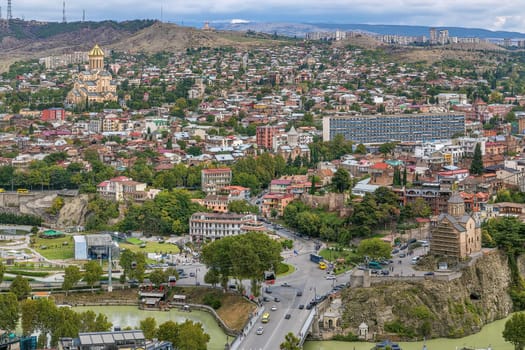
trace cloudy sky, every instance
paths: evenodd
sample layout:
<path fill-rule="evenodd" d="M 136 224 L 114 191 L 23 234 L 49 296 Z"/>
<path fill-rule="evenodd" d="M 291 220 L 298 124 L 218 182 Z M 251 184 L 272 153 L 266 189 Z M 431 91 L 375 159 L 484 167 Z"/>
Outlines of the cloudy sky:
<path fill-rule="evenodd" d="M 174 0 L 66 0 L 66 14 L 68 21 L 76 21 L 82 19 L 82 10 L 86 10 L 86 20 L 112 19 L 116 20 L 137 19 L 161 19 L 161 9 L 163 20 L 178 23 L 185 22 L 226 20 L 237 18 L 253 21 L 267 21 L 342 23 L 395 24 L 434 26 L 456 26 L 525 32 L 525 0 L 498 1 L 494 0 L 339 0 L 202 0 L 198 1 Z M 18 18 L 60 21 L 62 17 L 62 0 L 12 0 L 12 8 L 13 16 Z M 0 0 L 3 17 L 6 13 L 7 0 Z"/>

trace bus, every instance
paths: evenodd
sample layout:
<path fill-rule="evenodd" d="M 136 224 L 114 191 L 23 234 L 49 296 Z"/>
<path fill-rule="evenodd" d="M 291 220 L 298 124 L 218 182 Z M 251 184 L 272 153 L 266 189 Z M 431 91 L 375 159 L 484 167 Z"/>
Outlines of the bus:
<path fill-rule="evenodd" d="M 321 262 L 319 263 L 319 267 L 321 270 L 325 270 L 327 267 L 326 263 L 325 262 Z"/>
<path fill-rule="evenodd" d="M 372 261 L 368 263 L 368 267 L 372 269 L 379 270 L 383 268 L 383 266 L 379 263 L 375 261 Z"/>
<path fill-rule="evenodd" d="M 276 280 L 275 272 L 273 271 L 265 271 L 264 274 L 264 279 L 266 284 L 275 284 L 275 278 Z"/>
<path fill-rule="evenodd" d="M 262 316 L 261 322 L 264 323 L 268 323 L 270 318 L 270 314 L 269 312 L 265 312 Z"/>

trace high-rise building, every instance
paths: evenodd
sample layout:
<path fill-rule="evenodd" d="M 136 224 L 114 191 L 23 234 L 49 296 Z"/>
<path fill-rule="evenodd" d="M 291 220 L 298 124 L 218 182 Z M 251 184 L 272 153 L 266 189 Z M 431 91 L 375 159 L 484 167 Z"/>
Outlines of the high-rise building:
<path fill-rule="evenodd" d="M 279 133 L 279 127 L 275 126 L 266 125 L 264 126 L 258 126 L 256 129 L 256 143 L 258 147 L 268 149 L 272 149 L 273 147 L 273 137 Z"/>
<path fill-rule="evenodd" d="M 429 41 L 431 45 L 433 45 L 437 44 L 437 37 L 438 39 L 437 33 L 437 29 L 435 28 L 430 28 L 429 33 L 430 31 L 430 37 Z"/>
<path fill-rule="evenodd" d="M 346 140 L 352 141 L 358 143 L 382 143 L 394 141 L 425 141 L 439 139 L 448 139 L 457 134 L 463 134 L 465 130 L 465 116 L 463 113 L 451 112 L 452 113 L 434 114 L 413 114 L 391 115 L 365 115 L 327 116 L 323 118 L 323 140 L 326 141 L 332 140 L 336 135 L 340 134 L 344 136 Z"/>
<path fill-rule="evenodd" d="M 442 30 L 440 30 L 438 34 L 438 41 L 440 45 L 443 45 L 448 44 L 449 40 L 449 31 L 446 29 Z"/>

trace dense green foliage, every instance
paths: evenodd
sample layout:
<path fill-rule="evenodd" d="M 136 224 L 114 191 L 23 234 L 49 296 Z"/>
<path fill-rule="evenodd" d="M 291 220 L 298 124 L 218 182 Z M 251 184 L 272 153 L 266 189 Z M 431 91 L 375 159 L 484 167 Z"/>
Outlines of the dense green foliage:
<path fill-rule="evenodd" d="M 225 288 L 230 276 L 239 281 L 249 278 L 252 282 L 252 290 L 257 297 L 259 289 L 258 286 L 264 278 L 264 272 L 270 270 L 274 270 L 282 260 L 280 253 L 282 249 L 280 243 L 271 239 L 268 235 L 261 233 L 250 232 L 243 235 L 226 237 L 208 244 L 203 247 L 202 254 L 202 260 L 209 270 L 207 274 L 215 275 L 217 279 Z"/>
<path fill-rule="evenodd" d="M 17 296 L 12 293 L 5 293 L 0 295 L 0 329 L 7 331 L 14 331 L 17 325 L 19 317 L 19 304 L 17 300 Z"/>
<path fill-rule="evenodd" d="M 341 218 L 335 213 L 331 213 L 321 208 L 312 209 L 305 204 L 299 201 L 294 201 L 287 206 L 284 211 L 284 220 L 288 226 L 292 227 L 302 234 L 327 240 L 338 242 L 342 244 L 348 244 L 353 237 L 369 237 L 378 229 L 383 228 L 384 224 L 394 222 L 401 218 L 401 209 L 399 205 L 397 195 L 392 191 L 385 187 L 381 187 L 373 193 L 366 194 L 361 202 L 353 203 L 353 212 L 351 216 L 346 218 Z M 407 219 L 413 216 L 407 210 L 403 218 Z M 422 206 L 421 210 L 424 214 L 428 213 L 427 206 Z"/>
<path fill-rule="evenodd" d="M 142 205 L 132 204 L 128 209 L 124 218 L 119 226 L 121 231 L 132 231 L 137 230 L 142 231 L 146 234 L 153 234 L 168 235 L 175 234 L 180 235 L 188 232 L 189 218 L 193 213 L 201 211 L 206 211 L 206 209 L 198 204 L 191 201 L 190 193 L 185 190 L 175 189 L 170 191 L 163 191 L 156 196 L 153 200 L 146 200 Z"/>
<path fill-rule="evenodd" d="M 372 238 L 370 239 L 363 239 L 359 244 L 357 249 L 357 253 L 362 257 L 366 256 L 374 260 L 379 259 L 387 259 L 391 257 L 391 247 L 390 243 L 383 241 L 378 238 Z"/>
<path fill-rule="evenodd" d="M 260 211 L 259 210 L 258 206 L 254 205 L 252 205 L 245 200 L 235 200 L 228 203 L 228 210 L 229 212 L 245 214 L 243 213 L 251 213 L 256 214 Z"/>
<path fill-rule="evenodd" d="M 14 280 L 10 283 L 9 291 L 14 294 L 17 298 L 19 300 L 25 299 L 30 296 L 31 292 L 31 287 L 28 280 L 20 275 L 17 275 Z"/>
<path fill-rule="evenodd" d="M 481 175 L 483 172 L 483 161 L 482 156 L 481 147 L 479 143 L 477 143 L 475 148 L 473 157 L 472 162 L 470 168 L 470 173 L 476 175 Z"/>
<path fill-rule="evenodd" d="M 112 325 L 104 314 L 97 314 L 90 310 L 80 313 L 76 312 L 69 308 L 57 307 L 51 299 L 42 298 L 35 300 L 27 299 L 22 302 L 20 307 L 21 311 L 21 322 L 22 332 L 25 336 L 39 331 L 38 347 L 41 348 L 47 347 L 47 337 L 50 336 L 51 340 L 51 346 L 56 346 L 60 337 L 77 337 L 79 332 L 98 332 L 109 331 Z"/>
<path fill-rule="evenodd" d="M 511 273 L 512 284 L 509 293 L 513 301 L 514 308 L 517 310 L 525 310 L 525 283 L 519 271 L 516 260 L 519 255 L 525 252 L 525 224 L 516 218 L 512 217 L 501 217 L 487 220 L 483 226 L 483 243 L 486 247 L 495 245 L 507 254 L 508 262 Z"/>
<path fill-rule="evenodd" d="M 86 230 L 104 230 L 109 228 L 108 224 L 108 220 L 116 218 L 119 216 L 119 206 L 117 202 L 109 200 L 104 199 L 98 196 L 95 196 L 89 201 L 88 206 L 86 225 Z"/>
<path fill-rule="evenodd" d="M 515 313 L 505 324 L 503 332 L 503 338 L 514 345 L 516 350 L 523 350 L 525 347 L 525 313 Z"/>
<path fill-rule="evenodd" d="M 40 226 L 43 218 L 28 214 L 20 214 L 6 213 L 2 212 L 4 213 L 0 213 L 0 224 L 12 224 L 21 225 Z"/>
<path fill-rule="evenodd" d="M 210 337 L 209 335 L 205 333 L 201 323 L 190 321 L 192 320 L 187 320 L 183 323 L 176 323 L 172 321 L 168 321 L 158 326 L 156 333 L 158 340 L 164 340 L 172 342 L 174 348 L 182 350 L 206 350 Z"/>
<path fill-rule="evenodd" d="M 125 250 L 120 254 L 120 258 L 119 263 L 124 271 L 124 276 L 130 279 L 136 279 L 137 281 L 141 281 L 144 279 L 144 275 L 146 268 L 146 259 L 144 254 L 139 252 L 135 253 L 130 250 Z"/>

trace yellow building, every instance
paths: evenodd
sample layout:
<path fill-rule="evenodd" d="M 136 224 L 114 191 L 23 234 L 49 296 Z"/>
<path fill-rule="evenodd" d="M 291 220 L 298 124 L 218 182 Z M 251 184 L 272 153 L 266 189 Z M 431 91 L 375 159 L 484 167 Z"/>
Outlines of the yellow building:
<path fill-rule="evenodd" d="M 75 77 L 73 89 L 68 94 L 66 98 L 67 102 L 71 104 L 94 103 L 92 102 L 101 103 L 108 101 L 117 101 L 118 97 L 116 91 L 117 85 L 109 72 L 104 69 L 104 51 L 96 44 L 88 54 L 89 62 L 89 70 L 81 72 Z"/>

